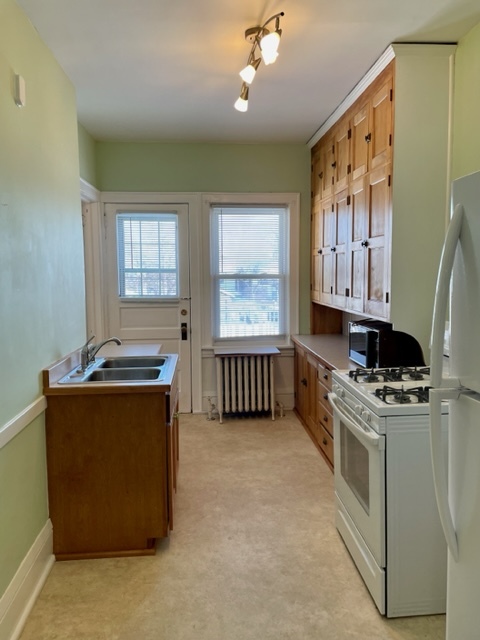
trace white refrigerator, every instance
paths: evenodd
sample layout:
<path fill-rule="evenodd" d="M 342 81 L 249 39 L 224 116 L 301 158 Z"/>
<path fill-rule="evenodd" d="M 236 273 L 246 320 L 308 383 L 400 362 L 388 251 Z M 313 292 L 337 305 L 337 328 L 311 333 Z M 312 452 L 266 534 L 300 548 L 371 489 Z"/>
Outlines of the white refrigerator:
<path fill-rule="evenodd" d="M 430 410 L 431 422 L 430 429 L 432 457 L 437 503 L 448 546 L 446 640 L 478 640 L 480 636 L 480 171 L 454 181 L 452 187 L 452 218 L 447 232 L 439 269 L 434 309 L 431 349 L 431 375 Z M 440 431 L 440 402 L 449 400 L 448 463 L 446 467 Z M 450 338 L 449 375 L 443 376 L 443 352 L 446 309 L 450 308 Z"/>

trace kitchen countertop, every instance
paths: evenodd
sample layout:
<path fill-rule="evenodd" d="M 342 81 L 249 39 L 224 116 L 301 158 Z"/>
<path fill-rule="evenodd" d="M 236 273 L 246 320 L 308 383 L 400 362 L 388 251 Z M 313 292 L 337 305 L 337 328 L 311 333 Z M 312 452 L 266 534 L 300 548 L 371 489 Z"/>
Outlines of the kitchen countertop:
<path fill-rule="evenodd" d="M 331 369 L 353 369 L 359 366 L 348 358 L 348 337 L 341 334 L 318 334 L 316 335 L 292 335 L 293 342 L 304 348 L 322 361 Z"/>

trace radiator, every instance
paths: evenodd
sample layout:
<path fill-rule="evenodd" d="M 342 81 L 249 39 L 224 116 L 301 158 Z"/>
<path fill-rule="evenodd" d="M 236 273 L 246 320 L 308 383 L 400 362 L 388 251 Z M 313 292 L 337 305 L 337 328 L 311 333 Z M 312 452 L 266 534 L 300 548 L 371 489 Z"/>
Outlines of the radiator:
<path fill-rule="evenodd" d="M 269 353 L 253 354 L 237 354 L 225 353 L 215 349 L 216 363 L 218 408 L 220 423 L 222 423 L 224 414 L 240 417 L 266 416 L 270 413 L 274 421 L 275 415 L 274 375 L 273 361 L 274 355 L 279 353 L 277 349 L 262 349 Z"/>

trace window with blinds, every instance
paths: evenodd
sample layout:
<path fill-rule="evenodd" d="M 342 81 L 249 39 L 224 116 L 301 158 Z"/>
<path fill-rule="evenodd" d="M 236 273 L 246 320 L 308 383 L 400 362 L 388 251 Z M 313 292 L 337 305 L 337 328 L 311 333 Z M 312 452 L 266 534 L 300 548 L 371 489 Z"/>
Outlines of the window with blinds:
<path fill-rule="evenodd" d="M 288 208 L 271 206 L 213 206 L 211 208 L 211 272 L 213 288 L 213 336 L 215 340 L 285 335 L 288 268 Z"/>
<path fill-rule="evenodd" d="M 118 275 L 119 293 L 120 298 L 150 299 L 155 298 L 173 298 L 178 297 L 179 286 L 178 281 L 179 268 L 178 249 L 178 216 L 174 213 L 121 213 L 116 215 Z"/>

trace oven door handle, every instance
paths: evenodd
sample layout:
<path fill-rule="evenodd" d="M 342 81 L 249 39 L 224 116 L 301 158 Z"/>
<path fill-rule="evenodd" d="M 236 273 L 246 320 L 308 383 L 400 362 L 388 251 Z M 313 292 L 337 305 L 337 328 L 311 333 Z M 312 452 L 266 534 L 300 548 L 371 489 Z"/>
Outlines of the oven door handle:
<path fill-rule="evenodd" d="M 329 401 L 333 408 L 338 413 L 342 420 L 348 428 L 358 439 L 363 444 L 367 447 L 373 447 L 383 451 L 384 447 L 384 437 L 371 430 L 367 431 L 353 421 L 341 408 L 341 402 L 338 396 L 332 391 L 328 396 Z"/>

